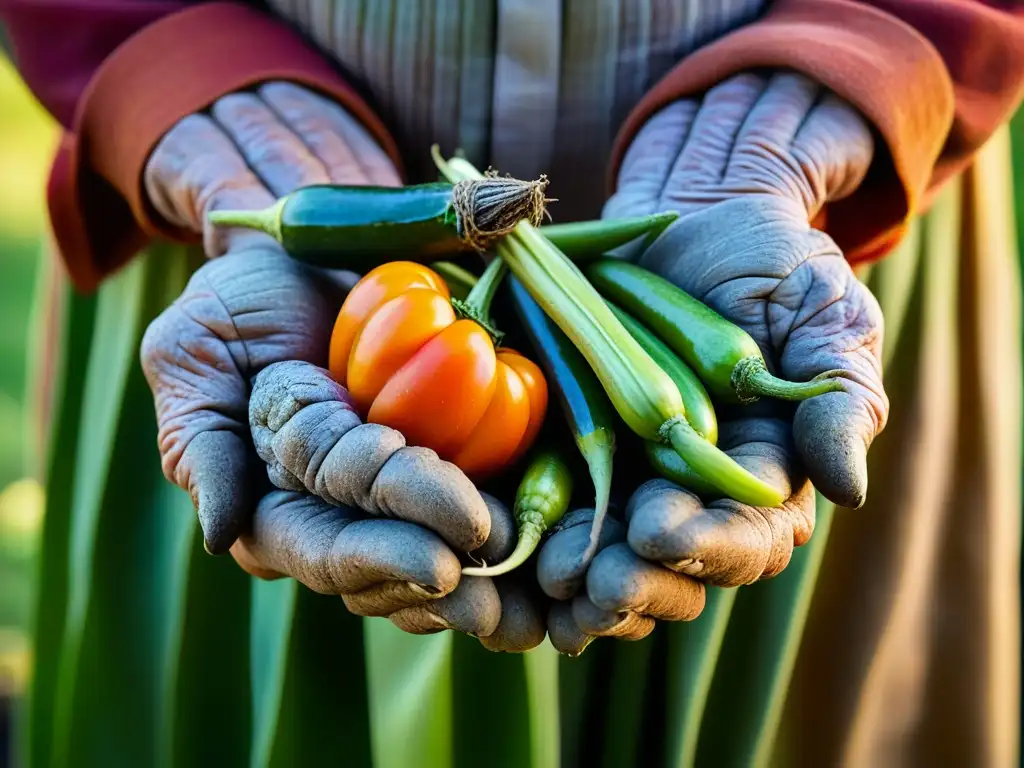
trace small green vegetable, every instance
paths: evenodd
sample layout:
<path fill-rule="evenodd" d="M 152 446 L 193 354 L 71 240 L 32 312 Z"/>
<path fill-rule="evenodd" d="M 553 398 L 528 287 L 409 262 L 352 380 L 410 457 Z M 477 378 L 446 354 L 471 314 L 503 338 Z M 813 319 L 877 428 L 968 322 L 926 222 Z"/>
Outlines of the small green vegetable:
<path fill-rule="evenodd" d="M 702 496 L 718 498 L 722 496 L 721 492 L 696 472 L 669 446 L 649 441 L 644 444 L 645 454 L 651 467 L 661 476 Z"/>
<path fill-rule="evenodd" d="M 602 259 L 589 266 L 586 275 L 600 293 L 630 313 L 655 333 L 694 370 L 715 397 L 731 402 L 750 403 L 764 396 L 788 400 L 802 400 L 829 392 L 844 390 L 842 382 L 827 372 L 808 382 L 789 382 L 771 375 L 757 344 L 746 332 L 668 281 L 635 264 L 613 259 Z"/>
<path fill-rule="evenodd" d="M 393 259 L 427 261 L 446 255 L 476 250 L 503 234 L 520 218 L 539 222 L 544 213 L 543 180 L 531 182 L 491 177 L 467 181 L 475 186 L 466 188 L 443 182 L 400 187 L 318 185 L 305 187 L 279 199 L 272 207 L 258 211 L 223 210 L 211 212 L 208 219 L 217 226 L 254 228 L 273 236 L 294 259 L 322 267 L 349 269 L 362 273 Z M 646 234 L 653 236 L 664 230 L 679 214 L 669 212 L 640 217 L 544 226 L 569 254 L 594 257 Z M 457 191 L 471 189 L 472 197 Z"/>
<path fill-rule="evenodd" d="M 550 389 L 558 400 L 579 451 L 587 465 L 595 489 L 595 513 L 591 530 L 591 545 L 595 549 L 609 504 L 615 450 L 614 411 L 600 383 L 582 355 L 553 321 L 549 318 L 517 279 L 513 277 L 508 281 L 513 306 L 533 346 L 537 361 L 543 369 Z M 589 546 L 584 561 L 593 555 Z"/>
<path fill-rule="evenodd" d="M 629 333 L 674 382 L 679 390 L 685 406 L 687 421 L 697 433 L 713 444 L 717 444 L 718 430 L 717 418 L 710 398 L 704 386 L 694 372 L 684 363 L 659 339 L 633 317 L 608 301 L 611 309 Z"/>
<path fill-rule="evenodd" d="M 524 563 L 536 549 L 544 532 L 561 520 L 569 507 L 573 484 L 571 472 L 563 459 L 553 450 L 546 450 L 538 453 L 530 463 L 518 488 L 513 513 L 519 526 L 519 539 L 513 553 L 503 562 L 492 566 L 463 568 L 462 574 L 474 576 L 496 576 L 508 573 Z"/>
<path fill-rule="evenodd" d="M 644 439 L 669 443 L 698 472 L 729 496 L 741 502 L 759 506 L 779 506 L 784 500 L 781 493 L 749 472 L 694 431 L 686 421 L 684 404 L 675 384 L 630 335 L 577 267 L 535 228 L 528 221 L 520 221 L 507 236 L 499 238 L 494 246 L 499 256 L 547 314 L 572 341 L 590 365 L 616 410 L 630 428 Z M 471 164 L 458 158 L 446 162 L 434 148 L 435 162 L 446 177 L 453 181 L 485 178 Z"/>

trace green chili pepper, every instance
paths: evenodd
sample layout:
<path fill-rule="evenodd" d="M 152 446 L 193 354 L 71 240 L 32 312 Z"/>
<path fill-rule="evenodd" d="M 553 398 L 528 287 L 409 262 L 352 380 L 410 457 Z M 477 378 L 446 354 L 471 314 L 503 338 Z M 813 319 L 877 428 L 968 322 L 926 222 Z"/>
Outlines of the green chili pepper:
<path fill-rule="evenodd" d="M 571 499 L 573 483 L 571 473 L 565 461 L 553 450 L 545 450 L 537 454 L 530 463 L 518 488 L 513 512 L 519 528 L 519 538 L 513 553 L 503 562 L 492 566 L 463 568 L 463 575 L 482 576 L 496 576 L 508 573 L 524 563 L 536 549 L 544 532 L 561 520 L 568 509 Z"/>
<path fill-rule="evenodd" d="M 586 276 L 600 293 L 631 313 L 656 334 L 695 371 L 714 396 L 730 402 L 749 403 L 766 396 L 789 400 L 802 400 L 829 392 L 844 390 L 842 382 L 827 372 L 808 382 L 788 382 L 770 374 L 757 343 L 743 330 L 665 279 L 637 265 L 619 260 L 605 259 L 590 264 Z"/>
<path fill-rule="evenodd" d="M 401 259 L 424 261 L 476 249 L 454 207 L 454 184 L 439 182 L 403 187 L 317 185 L 301 188 L 279 199 L 272 207 L 258 211 L 223 210 L 211 212 L 208 219 L 217 226 L 242 227 L 260 230 L 274 237 L 293 258 L 318 266 L 364 272 L 390 260 Z M 594 257 L 646 234 L 658 234 L 679 216 L 674 211 L 639 217 L 545 226 L 570 254 Z M 481 178 L 475 181 L 486 191 L 494 186 L 492 197 L 504 200 L 518 193 L 510 184 L 520 184 L 525 195 L 536 182 Z M 476 199 L 481 206 L 488 203 L 489 197 L 478 193 Z"/>
<path fill-rule="evenodd" d="M 595 512 L 591 532 L 591 541 L 595 549 L 609 504 L 615 447 L 614 411 L 598 380 L 582 355 L 553 321 L 549 318 L 517 279 L 513 277 L 509 279 L 509 290 L 514 308 L 535 351 L 535 358 L 544 371 L 550 389 L 558 400 L 575 442 L 588 467 L 595 491 Z M 584 560 L 592 556 L 589 547 Z"/>
<path fill-rule="evenodd" d="M 669 376 L 677 386 L 684 403 L 687 421 L 697 433 L 713 444 L 717 444 L 718 430 L 717 418 L 710 397 L 700 380 L 692 370 L 684 363 L 659 339 L 633 317 L 608 301 L 610 307 L 620 322 L 647 353 Z"/>
<path fill-rule="evenodd" d="M 778 506 L 785 500 L 779 491 L 753 475 L 694 431 L 686 421 L 683 401 L 675 384 L 630 335 L 576 266 L 535 228 L 522 220 L 508 235 L 497 240 L 495 246 L 497 253 L 546 313 L 572 341 L 590 365 L 616 410 L 630 428 L 644 439 L 669 443 L 693 468 L 729 496 L 741 502 L 759 506 Z M 434 147 L 435 162 L 449 180 L 480 179 L 484 176 L 467 162 L 458 158 L 445 162 Z"/>

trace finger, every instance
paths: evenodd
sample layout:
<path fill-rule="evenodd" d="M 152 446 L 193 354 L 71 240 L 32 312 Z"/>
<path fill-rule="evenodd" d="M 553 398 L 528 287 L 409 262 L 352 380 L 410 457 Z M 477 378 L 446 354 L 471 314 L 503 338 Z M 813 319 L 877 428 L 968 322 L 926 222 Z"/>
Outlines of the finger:
<path fill-rule="evenodd" d="M 817 82 L 796 72 L 779 72 L 770 76 L 764 89 L 746 116 L 736 138 L 724 178 L 727 185 L 734 180 L 754 188 L 763 185 L 764 190 L 784 194 L 788 191 L 793 198 L 804 198 L 804 190 L 797 187 L 797 180 L 804 176 L 798 168 L 786 167 L 791 145 L 799 129 L 804 123 L 823 90 Z"/>
<path fill-rule="evenodd" d="M 814 206 L 807 205 L 812 218 L 825 193 L 829 202 L 842 200 L 858 189 L 872 165 L 875 143 L 870 126 L 850 104 L 832 92 L 827 92 L 814 107 L 813 111 L 801 125 L 791 144 L 792 156 L 797 160 L 819 194 Z M 823 162 L 824 158 L 845 157 L 845 162 Z"/>
<path fill-rule="evenodd" d="M 333 543 L 328 557 L 330 582 L 335 593 L 342 594 L 350 610 L 360 615 L 381 616 L 449 594 L 460 584 L 461 565 L 453 552 L 433 533 L 413 524 L 395 520 L 364 519 L 352 523 L 340 532 Z"/>
<path fill-rule="evenodd" d="M 405 447 L 395 453 L 385 464 L 374 481 L 372 491 L 374 502 L 382 513 L 421 524 L 435 531 L 460 552 L 471 552 L 482 546 L 490 533 L 490 516 L 487 505 L 473 484 L 457 466 L 441 459 L 431 450 L 419 447 Z"/>
<path fill-rule="evenodd" d="M 316 497 L 290 492 L 277 491 L 267 495 L 260 502 L 252 519 L 251 528 L 241 539 L 249 563 L 260 570 L 290 576 L 314 591 L 323 594 L 339 594 L 332 571 L 331 552 L 339 533 L 359 518 L 354 510 L 330 506 Z"/>
<path fill-rule="evenodd" d="M 553 601 L 550 606 L 547 619 L 548 635 L 551 644 L 558 652 L 573 657 L 579 656 L 595 638 L 591 635 L 584 633 L 577 624 L 573 615 L 573 602 L 569 601 Z"/>
<path fill-rule="evenodd" d="M 652 618 L 673 621 L 689 621 L 700 615 L 705 605 L 705 586 L 694 579 L 638 557 L 625 542 L 608 547 L 596 556 L 587 574 L 586 583 L 588 600 L 597 607 L 610 612 L 636 612 Z"/>
<path fill-rule="evenodd" d="M 720 586 L 736 586 L 777 574 L 788 564 L 794 547 L 803 545 L 810 538 L 814 522 L 814 494 L 810 483 L 806 482 L 781 507 L 769 509 L 749 507 L 727 499 L 718 500 L 704 506 L 696 496 L 670 483 L 663 483 L 639 490 L 631 512 L 628 539 L 630 548 L 644 559 L 662 563 L 674 570 Z"/>
<path fill-rule="evenodd" d="M 232 545 L 229 551 L 232 557 L 242 570 L 252 576 L 265 580 L 275 580 L 286 577 L 282 573 L 263 567 L 256 556 L 249 548 L 244 538 L 238 538 Z"/>
<path fill-rule="evenodd" d="M 274 242 L 269 236 L 249 229 L 214 228 L 208 224 L 207 217 L 211 211 L 221 209 L 261 209 L 271 205 L 275 198 L 248 166 L 229 135 L 206 115 L 191 115 L 178 122 L 158 143 L 146 165 L 144 179 L 147 196 L 160 216 L 172 225 L 204 235 L 204 247 L 208 257 L 218 256 L 233 248 L 273 246 Z"/>
<path fill-rule="evenodd" d="M 543 591 L 550 597 L 557 600 L 566 600 L 575 595 L 583 583 L 587 568 L 583 556 L 588 546 L 594 514 L 593 509 L 581 509 L 570 513 L 558 526 L 541 548 L 537 563 L 537 579 Z M 625 539 L 625 528 L 616 520 L 608 516 L 602 529 L 598 545 L 598 551 L 614 543 Z"/>
<path fill-rule="evenodd" d="M 490 650 L 517 653 L 527 651 L 541 644 L 545 636 L 545 628 L 544 617 L 537 596 L 530 593 L 517 578 L 505 576 L 493 580 L 501 603 L 501 616 L 497 627 L 493 633 L 480 637 L 481 643 Z"/>
<path fill-rule="evenodd" d="M 385 464 L 400 450 L 405 447 L 404 437 L 398 431 L 376 424 L 362 424 L 342 434 L 329 450 L 317 472 L 313 489 L 317 494 L 344 504 L 353 504 L 372 514 L 380 514 L 381 510 L 374 496 L 374 483 Z"/>
<path fill-rule="evenodd" d="M 624 157 L 619 174 L 616 191 L 606 204 L 602 214 L 602 218 L 615 218 L 647 215 L 662 211 L 662 195 L 675 158 L 679 156 L 686 143 L 692 123 L 700 106 L 697 100 L 681 100 L 673 103 L 659 112 L 645 124 L 632 142 Z"/>
<path fill-rule="evenodd" d="M 607 610 L 597 606 L 585 595 L 577 595 L 572 601 L 572 616 L 580 631 L 590 636 L 613 637 L 625 640 L 637 640 L 642 639 L 651 633 L 656 625 L 654 619 L 631 611 L 620 612 Z"/>
<path fill-rule="evenodd" d="M 510 509 L 497 498 L 485 492 L 479 493 L 486 504 L 491 522 L 490 527 L 490 532 L 484 545 L 471 553 L 472 558 L 477 561 L 492 563 L 502 562 L 514 551 L 518 538 L 518 532 L 516 522 Z"/>
<path fill-rule="evenodd" d="M 367 184 L 382 186 L 398 186 L 400 180 L 391 160 L 360 124 L 339 105 L 296 84 L 285 82 L 267 83 L 259 89 L 259 95 L 303 142 L 312 154 L 320 160 L 333 183 L 354 185 Z"/>
<path fill-rule="evenodd" d="M 815 485 L 827 498 L 844 507 L 857 508 L 863 504 L 867 490 L 867 452 L 873 439 L 885 427 L 889 406 L 882 379 L 881 354 L 883 319 L 878 302 L 858 280 L 826 236 L 815 232 L 811 236 L 834 250 L 834 255 L 816 259 L 775 292 L 773 299 L 782 308 L 800 308 L 788 318 L 788 335 L 780 362 L 783 375 L 792 380 L 805 381 L 827 372 L 841 381 L 844 389 L 801 402 L 794 417 L 793 430 L 797 448 Z"/>
<path fill-rule="evenodd" d="M 486 577 L 463 577 L 456 590 L 442 598 L 400 610 L 388 617 L 394 624 L 404 631 L 416 634 L 429 634 L 448 629 L 478 637 L 492 635 L 499 625 L 502 609 L 500 598 L 492 580 Z"/>
<path fill-rule="evenodd" d="M 358 423 L 347 401 L 347 393 L 317 366 L 295 362 L 267 367 L 255 380 L 250 406 L 253 435 L 261 456 L 273 466 L 275 461 L 303 483 L 308 491 L 339 504 L 355 505 L 372 514 L 380 514 L 418 523 L 436 532 L 461 552 L 473 551 L 485 543 L 490 532 L 491 516 L 488 506 L 473 484 L 455 465 L 444 461 L 428 449 L 407 447 L 400 433 L 382 425 Z"/>
<path fill-rule="evenodd" d="M 211 115 L 232 139 L 252 169 L 277 198 L 303 186 L 328 183 L 330 179 L 322 162 L 312 154 L 307 146 L 279 117 L 273 110 L 254 93 L 233 93 L 219 99 L 211 108 Z"/>
<path fill-rule="evenodd" d="M 744 73 L 735 76 L 710 89 L 703 98 L 701 106 L 694 119 L 687 142 L 674 164 L 666 182 L 664 198 L 670 201 L 677 199 L 693 202 L 695 191 L 719 185 L 723 178 L 738 134 L 751 110 L 767 87 L 767 79 L 759 75 Z"/>
<path fill-rule="evenodd" d="M 205 548 L 211 554 L 221 554 L 227 551 L 242 532 L 249 520 L 255 501 L 253 491 L 255 483 L 250 471 L 249 448 L 238 435 L 230 431 L 208 431 L 196 435 L 185 450 L 175 472 L 175 476 L 184 483 L 193 501 L 203 534 Z"/>

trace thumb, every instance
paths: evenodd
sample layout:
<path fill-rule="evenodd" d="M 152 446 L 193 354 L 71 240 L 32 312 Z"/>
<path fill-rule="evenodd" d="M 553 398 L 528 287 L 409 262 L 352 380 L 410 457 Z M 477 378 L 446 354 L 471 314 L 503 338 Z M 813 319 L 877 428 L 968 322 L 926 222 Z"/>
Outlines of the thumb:
<path fill-rule="evenodd" d="M 192 498 L 203 534 L 205 548 L 211 554 L 222 554 L 228 550 L 245 528 L 255 503 L 254 487 L 248 446 L 235 433 L 228 431 L 201 432 L 189 443 L 178 465 L 178 472 L 184 476 L 187 489 Z"/>
<path fill-rule="evenodd" d="M 141 358 L 143 371 L 155 398 L 159 447 L 164 474 L 169 480 L 190 493 L 201 523 L 206 549 L 213 554 L 226 553 L 249 520 L 254 506 L 250 451 L 243 436 L 247 436 L 247 386 L 241 372 L 246 358 L 228 313 L 209 291 L 188 292 L 183 296 L 155 319 L 148 329 L 142 341 Z"/>

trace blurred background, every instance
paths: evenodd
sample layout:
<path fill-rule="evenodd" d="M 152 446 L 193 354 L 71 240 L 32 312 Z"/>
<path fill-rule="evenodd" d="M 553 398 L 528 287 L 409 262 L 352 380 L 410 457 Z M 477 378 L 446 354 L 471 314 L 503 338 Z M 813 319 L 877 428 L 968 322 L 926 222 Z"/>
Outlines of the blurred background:
<path fill-rule="evenodd" d="M 39 265 L 40 244 L 46 227 L 44 198 L 47 169 L 58 135 L 56 125 L 31 96 L 6 58 L 0 55 L 0 278 L 0 766 L 5 765 L 9 751 L 12 703 L 24 689 L 30 664 L 28 635 L 33 577 L 33 564 L 43 510 L 42 490 L 38 480 L 37 447 L 29 437 L 26 375 L 34 289 Z"/>
<path fill-rule="evenodd" d="M 0 52 L 0 281 L 0 768 L 9 764 L 12 708 L 27 684 L 31 664 L 28 631 L 31 619 L 35 556 L 43 512 L 43 494 L 38 475 L 42 460 L 29 421 L 31 394 L 25 382 L 34 345 L 31 333 L 35 290 L 40 268 L 41 244 L 46 232 L 45 193 L 47 170 L 58 136 L 57 126 L 33 99 L 4 55 Z M 1024 111 L 1015 118 L 1013 127 L 1018 220 L 1024 222 Z"/>

